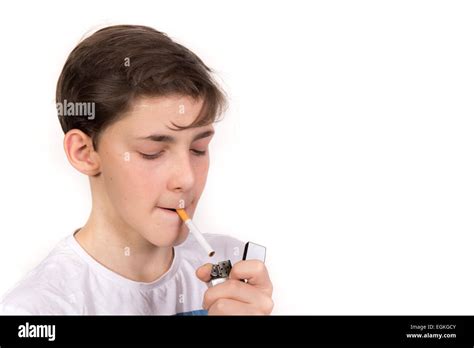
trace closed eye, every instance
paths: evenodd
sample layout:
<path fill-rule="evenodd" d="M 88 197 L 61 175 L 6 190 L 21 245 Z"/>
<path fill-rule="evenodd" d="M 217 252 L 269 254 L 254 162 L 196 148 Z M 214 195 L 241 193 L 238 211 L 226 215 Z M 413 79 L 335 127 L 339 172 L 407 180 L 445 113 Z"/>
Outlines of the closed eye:
<path fill-rule="evenodd" d="M 207 151 L 204 150 L 200 151 L 202 150 L 191 149 L 191 153 L 192 152 L 197 156 L 203 156 L 205 155 Z"/>
<path fill-rule="evenodd" d="M 146 159 L 150 160 L 155 159 L 161 156 L 162 152 L 157 153 L 153 154 L 149 154 L 141 153 L 139 152 L 140 155 L 145 159 Z"/>
<path fill-rule="evenodd" d="M 139 152 L 140 156 L 145 159 L 150 160 L 156 159 L 162 155 L 163 151 L 161 151 L 161 152 L 153 154 L 148 154 Z M 202 156 L 206 155 L 207 151 L 206 150 L 202 150 L 192 149 L 190 151 L 196 156 Z"/>

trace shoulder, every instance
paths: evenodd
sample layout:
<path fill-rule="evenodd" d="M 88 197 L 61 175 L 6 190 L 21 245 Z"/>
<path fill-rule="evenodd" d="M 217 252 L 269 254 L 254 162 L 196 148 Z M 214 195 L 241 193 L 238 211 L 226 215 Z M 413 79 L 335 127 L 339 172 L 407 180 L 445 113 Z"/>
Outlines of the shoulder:
<path fill-rule="evenodd" d="M 61 314 L 66 313 L 69 305 L 65 290 L 84 268 L 83 264 L 71 248 L 68 247 L 68 238 L 65 238 L 50 252 L 46 258 L 31 271 L 7 293 L 3 297 L 0 302 L 0 314 Z"/>

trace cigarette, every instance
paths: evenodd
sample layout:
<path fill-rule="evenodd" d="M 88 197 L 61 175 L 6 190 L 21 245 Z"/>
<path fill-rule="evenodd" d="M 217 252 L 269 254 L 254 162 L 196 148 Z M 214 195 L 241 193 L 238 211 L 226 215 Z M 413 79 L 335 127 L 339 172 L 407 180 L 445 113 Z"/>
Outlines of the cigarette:
<path fill-rule="evenodd" d="M 187 226 L 189 230 L 195 237 L 208 256 L 211 257 L 215 254 L 215 252 L 212 247 L 211 247 L 197 227 L 189 217 L 184 209 L 176 209 L 176 211 L 179 216 Z"/>

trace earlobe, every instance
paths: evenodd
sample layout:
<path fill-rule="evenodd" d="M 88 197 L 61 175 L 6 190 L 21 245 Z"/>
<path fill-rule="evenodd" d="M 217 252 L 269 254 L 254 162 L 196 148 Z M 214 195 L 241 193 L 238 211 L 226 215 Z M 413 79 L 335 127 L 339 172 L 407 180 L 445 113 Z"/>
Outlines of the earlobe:
<path fill-rule="evenodd" d="M 93 146 L 92 139 L 86 134 L 80 130 L 76 129 L 72 129 L 65 134 L 63 146 L 67 157 L 72 166 L 82 173 L 89 176 L 95 176 L 100 174 L 100 158 Z"/>

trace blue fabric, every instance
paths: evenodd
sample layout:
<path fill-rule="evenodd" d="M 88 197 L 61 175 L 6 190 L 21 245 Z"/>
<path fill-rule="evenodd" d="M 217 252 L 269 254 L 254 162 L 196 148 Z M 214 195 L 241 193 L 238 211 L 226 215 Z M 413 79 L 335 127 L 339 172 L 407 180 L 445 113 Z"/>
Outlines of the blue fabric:
<path fill-rule="evenodd" d="M 185 312 L 177 313 L 176 316 L 197 316 L 208 315 L 208 311 L 203 309 L 199 310 L 197 310 Z"/>

